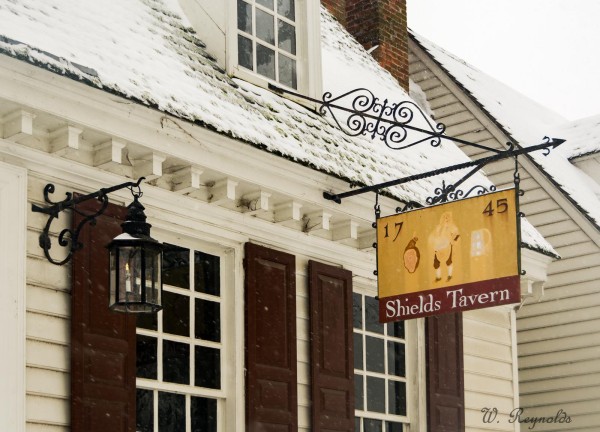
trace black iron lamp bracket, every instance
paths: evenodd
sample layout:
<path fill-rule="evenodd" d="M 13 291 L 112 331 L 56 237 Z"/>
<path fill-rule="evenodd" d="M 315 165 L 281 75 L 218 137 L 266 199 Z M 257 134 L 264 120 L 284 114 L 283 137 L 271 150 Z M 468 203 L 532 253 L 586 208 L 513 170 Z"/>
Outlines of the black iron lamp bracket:
<path fill-rule="evenodd" d="M 49 196 L 55 192 L 55 185 L 48 183 L 44 189 L 44 201 L 50 205 L 46 207 L 42 207 L 32 203 L 32 211 L 48 215 L 49 217 L 43 230 L 39 237 L 39 244 L 49 262 L 56 265 L 63 265 L 70 261 L 74 252 L 82 248 L 82 243 L 78 240 L 82 228 L 88 223 L 93 226 L 97 217 L 103 214 L 108 205 L 108 194 L 124 188 L 128 188 L 134 197 L 141 197 L 142 194 L 140 184 L 145 178 L 141 177 L 135 182 L 127 182 L 107 188 L 103 188 L 95 192 L 73 198 L 73 194 L 69 192 L 66 193 L 66 197 L 63 201 L 57 202 L 53 201 Z M 58 245 L 67 249 L 68 253 L 64 259 L 58 260 L 51 257 L 50 252 L 52 244 L 51 238 L 49 233 L 52 222 L 59 217 L 60 213 L 66 210 L 71 210 L 79 214 L 85 218 L 74 228 L 66 228 L 61 231 L 58 236 Z M 82 212 L 76 208 L 76 205 L 92 199 L 98 199 L 102 205 L 96 212 L 87 214 Z"/>

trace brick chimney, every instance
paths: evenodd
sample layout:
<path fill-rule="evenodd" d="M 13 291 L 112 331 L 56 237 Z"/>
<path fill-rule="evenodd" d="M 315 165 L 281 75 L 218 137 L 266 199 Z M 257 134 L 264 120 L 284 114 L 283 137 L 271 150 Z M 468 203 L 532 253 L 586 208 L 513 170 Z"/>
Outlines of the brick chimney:
<path fill-rule="evenodd" d="M 322 3 L 332 14 L 367 50 L 373 49 L 372 54 L 375 59 L 398 80 L 399 84 L 407 91 L 409 78 L 408 67 L 408 42 L 406 0 L 322 0 Z"/>

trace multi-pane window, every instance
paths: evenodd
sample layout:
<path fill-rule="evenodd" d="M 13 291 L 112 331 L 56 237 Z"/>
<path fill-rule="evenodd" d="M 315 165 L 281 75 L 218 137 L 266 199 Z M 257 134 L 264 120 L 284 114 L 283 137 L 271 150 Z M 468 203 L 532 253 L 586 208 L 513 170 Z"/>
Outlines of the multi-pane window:
<path fill-rule="evenodd" d="M 238 30 L 237 39 L 238 65 L 262 76 L 291 88 L 297 89 L 297 32 L 295 0 L 237 0 L 237 26 Z"/>
<path fill-rule="evenodd" d="M 406 349 L 404 322 L 381 324 L 378 319 L 378 301 L 373 297 L 353 293 L 353 302 L 355 389 L 355 432 L 403 432 L 403 424 L 407 422 L 406 359 L 405 355 Z"/>
<path fill-rule="evenodd" d="M 220 258 L 200 251 L 166 244 L 163 259 L 163 310 L 155 315 L 139 315 L 137 327 L 137 432 L 217 432 L 223 398 L 222 385 L 222 365 L 221 314 L 222 310 L 220 272 Z"/>

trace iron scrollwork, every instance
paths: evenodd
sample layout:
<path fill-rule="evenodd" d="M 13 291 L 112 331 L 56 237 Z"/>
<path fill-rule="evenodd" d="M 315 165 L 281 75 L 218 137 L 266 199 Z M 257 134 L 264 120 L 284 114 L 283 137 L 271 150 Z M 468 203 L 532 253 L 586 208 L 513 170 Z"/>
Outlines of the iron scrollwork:
<path fill-rule="evenodd" d="M 66 192 L 66 198 L 62 201 L 55 202 L 49 196 L 55 192 L 55 187 L 52 183 L 46 185 L 43 192 L 45 202 L 51 205 L 46 207 L 42 207 L 35 204 L 32 205 L 32 212 L 43 213 L 49 216 L 44 228 L 39 237 L 39 245 L 44 250 L 44 254 L 48 261 L 56 265 L 64 265 L 72 258 L 72 254 L 84 246 L 79 241 L 79 236 L 82 229 L 87 223 L 94 225 L 97 217 L 103 214 L 108 205 L 108 194 L 120 189 L 127 188 L 131 191 L 134 196 L 140 197 L 142 194 L 139 184 L 145 179 L 142 177 L 136 182 L 127 182 L 108 188 L 103 188 L 96 192 L 74 198 L 72 193 Z M 58 245 L 68 249 L 68 254 L 64 259 L 60 260 L 55 259 L 50 256 L 50 251 L 52 244 L 50 233 L 50 228 L 54 220 L 58 218 L 61 212 L 70 209 L 82 216 L 83 220 L 74 228 L 64 228 L 58 235 Z M 84 213 L 77 209 L 75 205 L 95 198 L 100 202 L 100 206 L 98 210 L 92 213 Z"/>
<path fill-rule="evenodd" d="M 391 149 L 400 150 L 408 148 L 427 141 L 434 147 L 440 146 L 446 126 L 441 123 L 434 123 L 413 101 L 403 101 L 399 103 L 389 103 L 387 99 L 381 101 L 369 89 L 360 88 L 345 93 L 337 97 L 333 97 L 332 93 L 328 92 L 323 95 L 323 101 L 320 110 L 321 114 L 329 113 L 338 127 L 349 136 L 357 136 L 361 135 L 370 136 L 372 140 L 378 137 Z M 409 141 L 409 130 L 420 132 L 427 135 L 423 138 Z M 428 129 L 423 129 L 410 124 L 418 117 L 422 119 L 422 124 L 427 125 Z M 341 121 L 339 112 L 336 116 L 336 110 L 349 113 L 347 119 Z M 351 103 L 346 103 L 347 108 L 337 103 L 343 103 L 351 98 Z"/>
<path fill-rule="evenodd" d="M 476 185 L 467 191 L 466 192 L 461 189 L 457 189 L 455 184 L 446 185 L 445 181 L 442 181 L 442 187 L 437 187 L 434 191 L 434 195 L 426 198 L 427 205 L 432 205 L 449 201 L 454 201 L 468 197 L 472 194 L 481 195 L 496 191 L 496 186 L 492 185 L 487 187 L 482 185 Z"/>

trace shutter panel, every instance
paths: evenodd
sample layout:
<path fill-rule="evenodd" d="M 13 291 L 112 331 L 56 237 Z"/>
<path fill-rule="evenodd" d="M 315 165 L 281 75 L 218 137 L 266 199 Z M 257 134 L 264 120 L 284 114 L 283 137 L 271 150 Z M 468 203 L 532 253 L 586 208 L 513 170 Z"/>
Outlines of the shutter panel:
<path fill-rule="evenodd" d="M 462 333 L 462 313 L 436 315 L 426 319 L 427 341 L 427 388 L 428 430 L 439 432 L 460 432 L 465 430 L 464 409 L 464 379 Z"/>
<path fill-rule="evenodd" d="M 252 244 L 246 244 L 245 250 L 246 286 L 246 362 L 247 376 L 246 419 L 248 432 L 297 432 L 297 380 L 295 256 Z"/>
<path fill-rule="evenodd" d="M 135 413 L 136 347 L 135 343 L 136 323 L 135 315 L 111 312 L 108 306 L 109 296 L 109 261 L 106 246 L 114 237 L 122 232 L 120 225 L 126 216 L 126 208 L 109 204 L 104 214 L 97 218 L 95 226 L 85 225 L 79 238 L 84 247 L 73 254 L 72 267 L 71 374 L 71 431 L 76 432 L 135 432 Z M 90 213 L 99 208 L 99 201 L 91 200 L 77 206 L 78 210 Z M 73 211 L 73 228 L 84 218 Z"/>
<path fill-rule="evenodd" d="M 354 385 L 352 299 L 352 273 L 346 270 L 316 262 L 309 261 L 309 291 L 311 358 L 311 371 L 312 431 L 354 431 Z"/>

